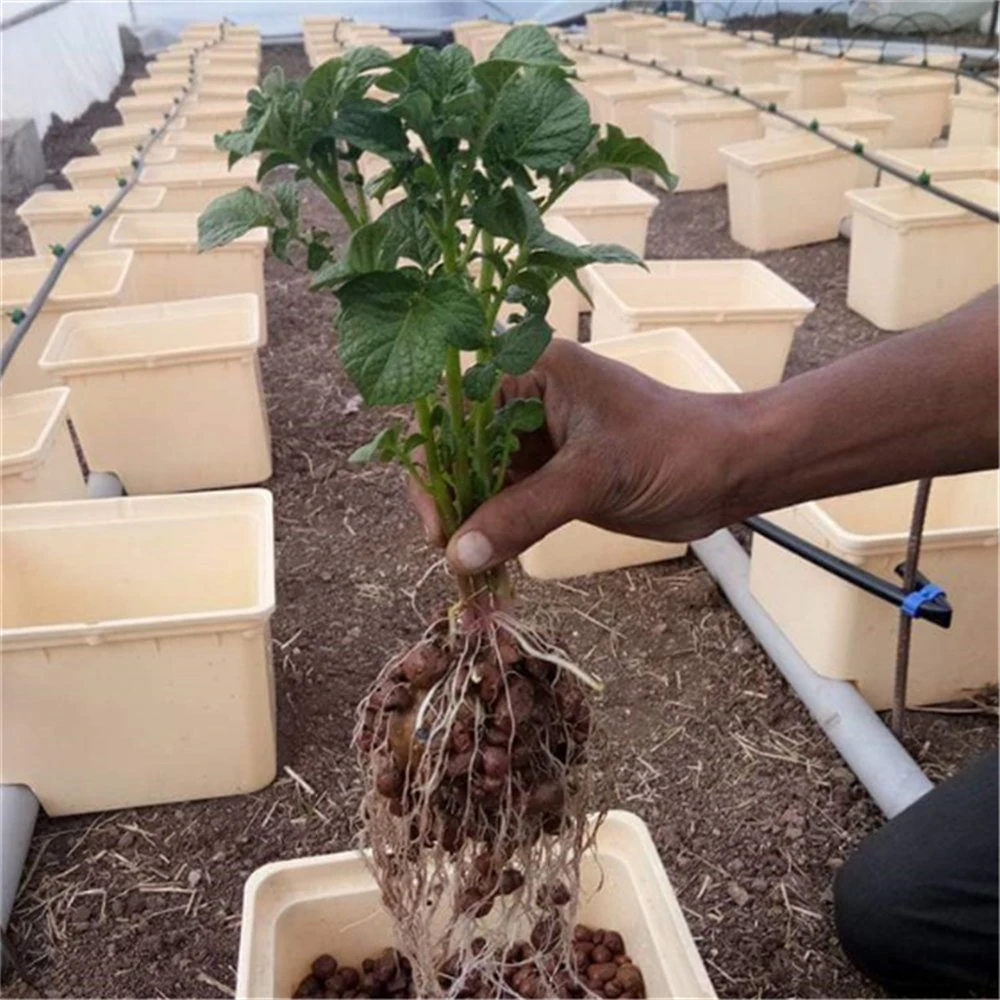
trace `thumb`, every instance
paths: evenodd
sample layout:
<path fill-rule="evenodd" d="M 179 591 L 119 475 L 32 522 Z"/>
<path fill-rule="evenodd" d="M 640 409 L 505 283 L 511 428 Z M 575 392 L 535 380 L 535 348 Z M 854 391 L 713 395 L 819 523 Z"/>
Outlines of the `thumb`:
<path fill-rule="evenodd" d="M 580 471 L 587 466 L 565 448 L 532 475 L 507 488 L 486 502 L 467 519 L 448 543 L 447 558 L 459 573 L 478 573 L 515 557 L 554 529 L 585 514 L 589 506 L 591 486 Z"/>

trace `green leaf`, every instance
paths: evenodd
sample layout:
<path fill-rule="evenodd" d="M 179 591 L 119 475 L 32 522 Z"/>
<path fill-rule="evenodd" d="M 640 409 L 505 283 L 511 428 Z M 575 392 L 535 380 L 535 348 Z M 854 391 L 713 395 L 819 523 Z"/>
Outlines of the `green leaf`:
<path fill-rule="evenodd" d="M 198 218 L 198 238 L 200 251 L 209 250 L 229 243 L 255 228 L 273 225 L 275 221 L 272 204 L 263 194 L 247 187 L 217 197 Z"/>
<path fill-rule="evenodd" d="M 251 154 L 254 150 L 256 135 L 252 133 L 239 130 L 234 130 L 215 135 L 214 144 L 218 150 L 228 153 L 228 167 L 230 168 L 241 159 Z"/>
<path fill-rule="evenodd" d="M 367 100 L 350 101 L 343 105 L 329 129 L 329 133 L 348 142 L 360 149 L 370 151 L 390 161 L 408 158 L 411 154 L 405 132 L 398 118 L 380 102 Z"/>
<path fill-rule="evenodd" d="M 311 271 L 317 271 L 330 259 L 331 253 L 328 247 L 316 239 L 313 239 L 308 242 L 307 249 L 307 268 Z"/>
<path fill-rule="evenodd" d="M 501 90 L 493 106 L 490 126 L 484 145 L 484 161 L 502 166 L 512 163 L 535 170 L 558 170 L 577 156 L 588 145 L 592 133 L 587 102 L 567 81 L 541 69 L 528 69 L 510 80 Z"/>
<path fill-rule="evenodd" d="M 276 168 L 283 165 L 295 163 L 295 159 L 291 156 L 282 152 L 271 152 L 264 157 L 257 172 L 257 180 L 259 181 Z"/>
<path fill-rule="evenodd" d="M 349 456 L 348 461 L 353 464 L 360 464 L 375 460 L 386 462 L 390 461 L 396 456 L 398 449 L 399 425 L 395 424 L 382 430 L 370 441 L 357 449 Z"/>
<path fill-rule="evenodd" d="M 512 399 L 496 412 L 492 424 L 498 429 L 516 432 L 532 432 L 541 429 L 545 424 L 545 408 L 541 400 L 536 398 L 528 399 Z"/>
<path fill-rule="evenodd" d="M 506 296 L 506 301 L 524 305 L 528 312 L 546 315 L 550 304 L 549 293 L 550 283 L 541 272 L 525 269 L 521 269 L 517 274 Z"/>
<path fill-rule="evenodd" d="M 441 259 L 441 248 L 427 225 L 423 215 L 411 201 L 405 200 L 388 208 L 379 218 L 389 226 L 387 242 L 391 244 L 399 258 L 412 261 L 426 271 Z"/>
<path fill-rule="evenodd" d="M 413 66 L 412 80 L 413 84 L 428 95 L 436 106 L 440 106 L 446 99 L 470 89 L 473 79 L 473 60 L 471 54 L 461 46 L 451 44 L 440 51 L 424 46 L 418 47 Z"/>
<path fill-rule="evenodd" d="M 577 165 L 575 172 L 577 179 L 599 170 L 614 170 L 630 178 L 633 168 L 645 169 L 655 174 L 672 190 L 677 185 L 677 177 L 672 174 L 660 153 L 639 137 L 625 137 L 621 129 L 614 125 L 607 125 L 606 135 L 590 148 Z"/>
<path fill-rule="evenodd" d="M 541 356 L 551 340 L 553 330 L 542 316 L 535 314 L 527 317 L 522 321 L 494 339 L 495 348 L 494 361 L 498 367 L 509 374 L 520 375 L 530 370 Z"/>
<path fill-rule="evenodd" d="M 278 259 L 287 264 L 293 263 L 288 254 L 288 247 L 290 242 L 291 236 L 290 230 L 286 228 L 276 228 L 272 230 L 270 238 L 270 247 L 273 255 Z"/>
<path fill-rule="evenodd" d="M 277 204 L 281 214 L 288 223 L 291 230 L 297 230 L 299 215 L 299 200 L 297 184 L 292 180 L 284 180 L 271 187 L 269 192 Z"/>
<path fill-rule="evenodd" d="M 352 233 L 347 247 L 340 260 L 327 262 L 319 269 L 310 286 L 311 290 L 334 288 L 355 277 L 374 272 L 389 272 L 395 268 L 398 257 L 394 244 L 389 239 L 390 225 L 383 217 L 361 226 Z"/>
<path fill-rule="evenodd" d="M 483 324 L 482 306 L 477 296 L 455 278 L 425 278 L 412 270 L 364 275 L 354 278 L 340 289 L 340 356 L 347 372 L 367 403 L 374 405 L 391 405 L 407 403 L 429 393 L 437 386 L 445 364 L 449 343 L 464 338 L 469 329 L 481 329 Z"/>
<path fill-rule="evenodd" d="M 463 390 L 466 397 L 472 401 L 484 401 L 492 396 L 496 388 L 499 373 L 495 365 L 491 363 L 480 363 L 472 366 L 463 374 Z"/>
<path fill-rule="evenodd" d="M 572 60 L 563 54 L 547 29 L 539 25 L 520 25 L 512 28 L 493 49 L 489 57 L 490 61 L 510 61 L 524 65 L 543 66 L 563 66 L 572 65 Z"/>
<path fill-rule="evenodd" d="M 472 208 L 471 217 L 474 223 L 494 236 L 514 241 L 518 244 L 522 244 L 527 240 L 532 222 L 531 209 L 534 209 L 534 218 L 538 217 L 537 208 L 528 196 L 518 188 L 506 186 L 475 202 Z"/>
<path fill-rule="evenodd" d="M 494 99 L 508 81 L 519 70 L 519 64 L 511 61 L 487 61 L 475 64 L 473 75 L 489 99 Z"/>

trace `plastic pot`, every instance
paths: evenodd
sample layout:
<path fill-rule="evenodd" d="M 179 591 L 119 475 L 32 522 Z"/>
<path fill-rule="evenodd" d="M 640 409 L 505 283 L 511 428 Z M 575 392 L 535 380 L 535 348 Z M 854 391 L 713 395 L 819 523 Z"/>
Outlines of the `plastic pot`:
<path fill-rule="evenodd" d="M 163 212 L 186 212 L 201 213 L 216 197 L 245 186 L 257 187 L 256 176 L 258 164 L 253 157 L 238 161 L 230 170 L 224 161 L 181 163 L 166 164 L 147 167 L 140 178 L 140 185 L 156 185 L 165 187 L 167 191 L 162 207 Z"/>
<path fill-rule="evenodd" d="M 617 25 L 630 22 L 636 16 L 630 12 L 620 11 L 602 11 L 604 12 L 588 13 L 585 17 L 589 43 L 595 45 L 601 45 L 617 41 L 615 30 Z"/>
<path fill-rule="evenodd" d="M 214 134 L 210 132 L 189 132 L 185 130 L 171 133 L 164 137 L 163 141 L 166 147 L 176 149 L 175 163 L 208 162 L 216 163 L 225 162 L 227 154 L 216 147 Z"/>
<path fill-rule="evenodd" d="M 134 171 L 131 160 L 140 154 L 136 151 L 122 150 L 99 155 L 77 157 L 68 161 L 62 168 L 61 172 L 74 190 L 109 189 L 114 188 L 119 178 L 131 176 Z M 144 170 L 150 166 L 172 163 L 177 153 L 168 147 L 158 144 L 149 149 L 144 162 Z"/>
<path fill-rule="evenodd" d="M 133 304 L 168 302 L 207 296 L 251 294 L 260 302 L 258 315 L 261 343 L 267 343 L 267 327 L 265 307 L 264 256 L 268 240 L 266 228 L 254 229 L 228 244 L 199 254 L 197 232 L 198 214 L 190 212 L 136 213 L 124 216 L 115 223 L 110 239 L 112 247 L 134 251 L 132 299 Z"/>
<path fill-rule="evenodd" d="M 889 128 L 893 122 L 892 116 L 866 108 L 847 105 L 848 106 L 808 109 L 798 109 L 793 113 L 799 121 L 807 124 L 816 121 L 825 129 L 843 130 L 860 140 L 868 151 L 881 150 L 884 146 Z M 776 115 L 764 113 L 762 119 L 764 126 L 764 137 L 785 139 L 793 135 L 802 135 L 801 126 L 796 125 Z M 859 158 L 856 187 L 875 186 L 879 169 Z"/>
<path fill-rule="evenodd" d="M 847 304 L 882 330 L 902 330 L 935 320 L 996 285 L 998 264 L 996 224 L 908 184 L 847 192 L 853 213 Z M 940 186 L 996 210 L 998 201 L 996 182 L 975 179 L 944 183 Z"/>
<path fill-rule="evenodd" d="M 663 26 L 663 19 L 657 16 L 647 16 L 635 15 L 627 21 L 621 21 L 613 24 L 612 31 L 614 36 L 612 41 L 622 46 L 631 55 L 642 55 L 652 53 L 650 33 Z"/>
<path fill-rule="evenodd" d="M 247 105 L 245 99 L 224 101 L 195 101 L 185 107 L 186 131 L 215 133 L 239 128 L 246 113 Z"/>
<path fill-rule="evenodd" d="M 655 104 L 673 101 L 682 101 L 685 86 L 681 81 L 662 79 L 644 79 L 640 80 L 597 84 L 593 85 L 593 97 L 598 109 L 596 117 L 602 124 L 616 124 L 626 135 L 642 138 L 649 142 L 653 141 L 653 121 L 650 108 Z"/>
<path fill-rule="evenodd" d="M 392 943 L 392 921 L 381 904 L 379 891 L 360 851 L 345 852 L 272 863 L 257 869 L 247 881 L 244 892 L 236 991 L 239 998 L 290 997 L 315 957 L 331 950 L 342 964 L 360 966 L 362 960 Z M 710 998 L 716 996 L 646 825 L 634 814 L 616 810 L 608 813 L 596 836 L 596 854 L 588 854 L 583 860 L 583 889 L 579 919 L 590 925 L 613 928 L 624 936 L 630 954 L 643 972 L 648 996 L 662 998 Z"/>
<path fill-rule="evenodd" d="M 787 106 L 791 108 L 813 108 L 842 106 L 845 102 L 844 86 L 856 77 L 858 65 L 820 56 L 798 55 L 792 63 L 778 65 L 778 82 L 792 89 Z"/>
<path fill-rule="evenodd" d="M 585 300 L 569 280 L 561 279 L 549 291 L 549 307 L 546 318 L 555 336 L 577 341 L 579 337 L 579 319 Z M 595 241 L 585 236 L 572 220 L 559 214 L 547 214 L 545 220 L 546 228 L 556 235 L 578 246 Z M 582 272 L 578 272 L 582 282 L 586 283 Z"/>
<path fill-rule="evenodd" d="M 521 566 L 528 575 L 541 579 L 564 579 L 683 557 L 687 551 L 687 544 L 655 541 L 616 533 L 579 521 L 572 521 L 550 533 L 520 556 Z M 625 363 L 665 385 L 696 392 L 738 392 L 738 386 L 714 359 L 684 329 L 668 328 L 585 345 L 594 353 Z"/>
<path fill-rule="evenodd" d="M 258 296 L 248 294 L 212 297 L 71 314 L 60 319 L 39 364 L 51 378 L 71 388 L 70 416 L 90 465 L 116 474 L 130 495 L 220 488 L 261 483 L 271 476 L 270 435 L 257 354 L 262 341 Z"/>
<path fill-rule="evenodd" d="M 639 186 L 623 178 L 610 179 L 584 180 L 576 184 L 560 197 L 551 211 L 569 220 L 589 243 L 616 243 L 624 246 L 640 256 L 644 256 L 649 221 L 659 202 L 657 198 Z"/>
<path fill-rule="evenodd" d="M 595 265 L 591 269 L 594 307 L 590 335 L 595 343 L 674 325 L 687 330 L 743 390 L 763 388 L 780 382 L 795 330 L 814 308 L 814 303 L 758 261 L 738 260 L 646 260 L 648 271 L 620 265 Z"/>
<path fill-rule="evenodd" d="M 49 387 L 51 382 L 37 366 L 40 355 L 60 316 L 68 312 L 112 306 L 128 301 L 131 291 L 132 252 L 125 250 L 79 251 L 70 259 L 24 340 L 20 344 L 2 380 L 3 394 L 17 394 Z M 52 257 L 47 255 L 5 258 L 0 264 L 0 312 L 7 314 L 16 307 L 26 308 L 52 268 Z M 13 332 L 9 327 L 5 338 Z"/>
<path fill-rule="evenodd" d="M 880 153 L 880 159 L 914 175 L 919 175 L 926 170 L 934 183 L 979 178 L 998 181 L 998 150 L 996 146 L 949 146 L 933 148 L 894 149 Z M 884 171 L 881 181 L 882 186 L 902 185 L 908 183 Z"/>
<path fill-rule="evenodd" d="M 686 24 L 667 25 L 650 33 L 651 50 L 654 55 L 671 66 L 676 67 L 682 66 L 684 62 L 684 55 L 683 46 L 688 42 L 706 37 L 705 29 Z"/>
<path fill-rule="evenodd" d="M 745 47 L 721 52 L 720 67 L 732 83 L 741 85 L 760 83 L 776 83 L 779 69 L 794 58 L 785 50 L 778 48 L 765 48 L 758 46 Z"/>
<path fill-rule="evenodd" d="M 679 178 L 677 191 L 704 190 L 726 182 L 726 164 L 720 153 L 721 146 L 758 138 L 764 133 L 758 110 L 737 98 L 719 100 L 685 101 L 653 106 L 651 112 L 653 123 L 653 144 Z"/>
<path fill-rule="evenodd" d="M 224 78 L 208 77 L 195 85 L 190 103 L 184 109 L 206 103 L 222 103 L 234 101 L 246 101 L 246 96 L 251 87 L 238 81 L 232 82 Z"/>
<path fill-rule="evenodd" d="M 994 91 L 993 97 L 969 92 L 950 96 L 951 120 L 948 142 L 951 147 L 978 146 L 996 147 L 998 143 L 998 99 Z"/>
<path fill-rule="evenodd" d="M 113 189 L 103 190 L 39 190 L 17 208 L 17 214 L 28 230 L 34 253 L 45 254 L 52 245 L 65 244 L 85 225 L 92 220 L 91 206 L 105 206 L 117 191 Z M 131 212 L 149 212 L 159 209 L 166 193 L 164 188 L 136 186 L 125 197 L 114 212 L 114 216 Z M 86 249 L 91 251 L 109 248 L 112 224 L 108 219 L 87 238 Z"/>
<path fill-rule="evenodd" d="M 276 769 L 274 700 L 268 623 L 274 607 L 274 563 L 271 495 L 265 490 L 246 490 L 162 497 L 136 497 L 7 506 L 2 525 L 5 601 L 0 647 L 3 653 L 2 695 L 5 708 L 0 773 L 3 782 L 28 784 L 50 816 L 251 792 L 272 781 Z"/>
<path fill-rule="evenodd" d="M 933 140 L 940 136 L 948 117 L 952 80 L 944 74 L 933 73 L 922 76 L 906 76 L 878 81 L 857 81 L 843 85 L 847 104 L 882 112 L 893 116 L 894 120 L 884 139 L 886 148 L 901 147 L 929 146 Z"/>
<path fill-rule="evenodd" d="M 599 116 L 601 109 L 595 94 L 595 88 L 602 85 L 635 81 L 637 77 L 634 69 L 627 64 L 619 64 L 608 61 L 578 64 L 576 68 L 576 79 L 572 81 L 580 93 L 587 99 L 592 119 L 596 122 L 601 122 Z"/>
<path fill-rule="evenodd" d="M 790 93 L 790 88 L 770 83 L 754 83 L 739 86 L 741 94 L 762 103 L 774 102 L 778 106 L 784 106 Z M 718 90 L 694 84 L 685 88 L 684 95 L 686 100 L 696 101 L 726 99 L 728 95 Z"/>
<path fill-rule="evenodd" d="M 136 147 L 144 144 L 151 138 L 151 125 L 133 125 L 129 126 L 114 126 L 96 130 L 90 140 L 102 155 L 120 151 L 127 151 L 133 155 L 137 152 Z M 167 126 L 165 135 L 185 129 L 186 119 L 179 117 L 171 120 Z M 159 125 L 164 124 L 161 116 Z M 154 130 L 160 126 L 153 126 Z"/>
<path fill-rule="evenodd" d="M 69 389 L 57 387 L 16 395 L 3 394 L 0 399 L 0 504 L 16 504 L 81 499 L 87 497 L 87 489 L 71 438 L 66 418 Z"/>
<path fill-rule="evenodd" d="M 724 59 L 728 54 L 744 50 L 747 43 L 728 35 L 713 35 L 706 37 L 690 39 L 681 44 L 682 66 L 687 67 L 701 66 L 721 72 L 725 70 Z"/>
<path fill-rule="evenodd" d="M 955 625 L 948 631 L 922 621 L 913 622 L 907 703 L 917 705 L 949 701 L 997 680 L 997 472 L 937 478 L 932 486 L 920 561 L 921 572 L 945 589 L 955 610 Z M 875 709 L 891 706 L 899 611 L 758 536 L 753 537 L 750 590 L 808 663 L 820 674 L 852 681 Z M 898 581 L 895 568 L 904 560 L 915 487 L 910 483 L 804 504 L 767 515 L 769 519 L 869 572 Z"/>
<path fill-rule="evenodd" d="M 178 69 L 177 73 L 137 79 L 132 82 L 132 88 L 135 96 L 139 97 L 156 96 L 165 96 L 168 103 L 176 96 L 180 96 L 185 88 L 189 86 L 189 77 L 186 69 Z"/>
<path fill-rule="evenodd" d="M 170 111 L 174 103 L 174 98 L 182 95 L 166 92 L 144 94 L 140 96 L 128 96 L 120 98 L 115 105 L 115 109 L 119 114 L 124 125 L 140 124 Z"/>

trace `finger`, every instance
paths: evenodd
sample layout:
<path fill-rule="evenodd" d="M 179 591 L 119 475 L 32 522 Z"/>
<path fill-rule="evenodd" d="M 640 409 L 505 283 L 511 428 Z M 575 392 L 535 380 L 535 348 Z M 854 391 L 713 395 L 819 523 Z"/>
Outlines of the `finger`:
<path fill-rule="evenodd" d="M 459 573 L 481 572 L 516 556 L 556 528 L 569 521 L 584 516 L 590 507 L 593 494 L 592 480 L 585 473 L 587 463 L 566 448 L 535 473 L 502 491 L 482 505 L 462 526 L 448 544 L 446 556 Z"/>
<path fill-rule="evenodd" d="M 430 543 L 439 548 L 444 548 L 446 542 L 434 500 L 412 477 L 407 475 L 407 489 L 410 502 L 421 520 L 425 536 Z"/>

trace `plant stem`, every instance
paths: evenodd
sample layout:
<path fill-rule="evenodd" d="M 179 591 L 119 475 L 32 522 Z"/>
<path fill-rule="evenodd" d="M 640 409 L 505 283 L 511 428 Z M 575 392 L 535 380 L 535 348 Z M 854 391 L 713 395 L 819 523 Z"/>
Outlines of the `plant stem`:
<path fill-rule="evenodd" d="M 426 397 L 421 397 L 415 403 L 415 410 L 421 433 L 424 438 L 424 454 L 426 466 L 428 487 L 436 502 L 437 510 L 445 537 L 450 538 L 457 526 L 454 508 L 448 496 L 447 487 L 443 479 L 440 460 L 432 426 L 429 403 Z"/>
<path fill-rule="evenodd" d="M 446 368 L 447 391 L 452 428 L 455 442 L 455 460 L 454 477 L 459 523 L 471 514 L 473 503 L 468 456 L 469 456 L 460 355 L 458 348 L 449 347 Z"/>
<path fill-rule="evenodd" d="M 338 177 L 324 177 L 319 170 L 301 161 L 298 166 L 306 176 L 315 183 L 342 215 L 352 232 L 358 228 L 361 224 L 345 195 Z"/>

